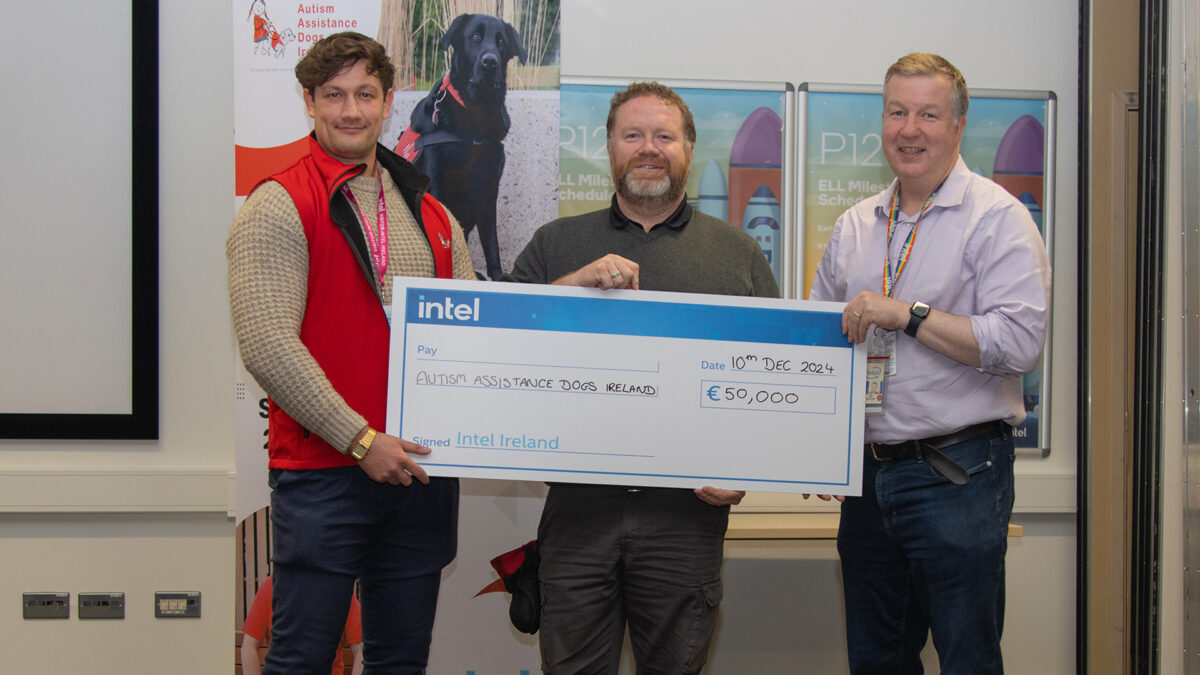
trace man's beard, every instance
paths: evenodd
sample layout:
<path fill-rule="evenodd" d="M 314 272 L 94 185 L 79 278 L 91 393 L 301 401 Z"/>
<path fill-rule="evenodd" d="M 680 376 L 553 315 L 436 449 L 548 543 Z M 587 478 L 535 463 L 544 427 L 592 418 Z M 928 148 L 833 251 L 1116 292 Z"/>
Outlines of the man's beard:
<path fill-rule="evenodd" d="M 641 156 L 632 159 L 621 167 L 613 167 L 615 188 L 619 196 L 632 207 L 638 210 L 651 212 L 664 210 L 677 204 L 685 192 L 689 169 L 687 165 L 676 167 L 666 159 L 654 159 Z M 667 174 L 655 179 L 635 179 L 633 167 L 645 162 L 666 163 Z"/>

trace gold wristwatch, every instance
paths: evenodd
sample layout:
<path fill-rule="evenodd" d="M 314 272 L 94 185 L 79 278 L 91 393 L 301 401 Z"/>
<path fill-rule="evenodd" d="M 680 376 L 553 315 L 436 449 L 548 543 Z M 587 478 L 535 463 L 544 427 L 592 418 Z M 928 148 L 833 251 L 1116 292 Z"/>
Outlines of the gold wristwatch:
<path fill-rule="evenodd" d="M 350 454 L 358 461 L 362 461 L 368 453 L 376 436 L 376 430 L 369 428 L 367 431 L 350 450 Z"/>

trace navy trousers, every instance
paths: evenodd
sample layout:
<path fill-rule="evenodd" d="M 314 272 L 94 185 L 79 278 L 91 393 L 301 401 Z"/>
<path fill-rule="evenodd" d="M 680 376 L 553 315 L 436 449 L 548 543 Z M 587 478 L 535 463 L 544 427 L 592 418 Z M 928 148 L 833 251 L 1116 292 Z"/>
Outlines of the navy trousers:
<path fill-rule="evenodd" d="M 265 675 L 327 674 L 342 632 L 355 579 L 360 577 L 365 669 L 366 675 L 425 673 L 442 569 L 456 554 L 459 487 L 456 479 L 432 478 L 429 485 L 395 486 L 373 482 L 357 466 L 303 471 L 272 470 L 269 477 L 275 549 L 272 562 L 274 584 L 272 642 L 263 671 Z"/>

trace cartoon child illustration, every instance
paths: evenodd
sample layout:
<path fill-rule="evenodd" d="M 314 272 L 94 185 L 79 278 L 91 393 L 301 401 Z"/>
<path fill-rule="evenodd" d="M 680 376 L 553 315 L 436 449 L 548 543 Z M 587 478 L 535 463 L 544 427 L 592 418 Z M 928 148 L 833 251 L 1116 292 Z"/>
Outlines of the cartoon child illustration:
<path fill-rule="evenodd" d="M 252 18 L 254 27 L 252 52 L 256 54 L 273 55 L 277 58 L 283 58 L 286 45 L 295 39 L 295 34 L 289 27 L 279 31 L 267 15 L 265 0 L 253 0 L 247 17 L 248 21 Z"/>
<path fill-rule="evenodd" d="M 267 16 L 265 0 L 253 0 L 247 19 L 253 18 L 254 28 L 253 41 L 255 44 L 255 51 L 257 52 L 260 44 L 270 39 L 271 34 L 275 32 L 272 24 Z"/>

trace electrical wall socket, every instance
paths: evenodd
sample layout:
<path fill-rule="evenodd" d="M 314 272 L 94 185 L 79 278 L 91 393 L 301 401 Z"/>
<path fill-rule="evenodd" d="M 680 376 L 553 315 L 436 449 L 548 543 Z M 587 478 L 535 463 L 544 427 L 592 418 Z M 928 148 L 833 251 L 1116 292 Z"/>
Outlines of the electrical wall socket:
<path fill-rule="evenodd" d="M 123 619 L 125 615 L 125 594 L 121 592 L 114 592 L 110 593 L 78 593 L 78 619 Z"/>
<path fill-rule="evenodd" d="M 70 615 L 70 607 L 69 602 L 70 594 L 66 592 L 47 592 L 43 593 L 27 592 L 23 593 L 22 606 L 24 619 L 68 619 Z"/>
<path fill-rule="evenodd" d="M 161 592 L 155 592 L 155 617 L 160 618 L 199 618 L 201 614 L 201 593 L 196 591 L 184 592 Z"/>

